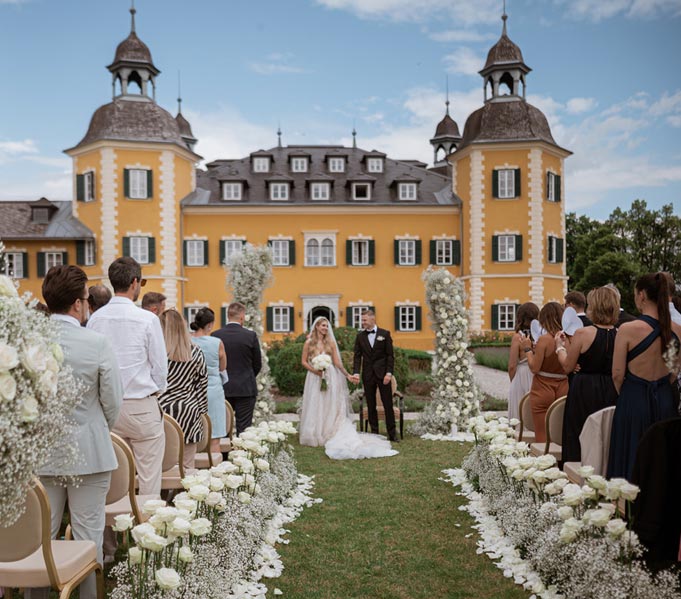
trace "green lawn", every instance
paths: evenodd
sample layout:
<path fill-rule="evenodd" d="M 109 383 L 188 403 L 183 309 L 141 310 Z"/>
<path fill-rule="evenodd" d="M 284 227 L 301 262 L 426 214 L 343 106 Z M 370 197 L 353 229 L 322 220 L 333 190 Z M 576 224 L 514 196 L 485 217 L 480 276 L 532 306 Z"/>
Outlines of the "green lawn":
<path fill-rule="evenodd" d="M 459 465 L 467 450 L 466 446 L 450 442 L 429 442 L 408 435 L 397 447 L 401 454 L 391 458 L 355 461 L 332 461 L 326 457 L 322 448 L 295 447 L 300 472 L 316 477 L 315 495 L 325 501 L 305 510 L 299 519 L 288 526 L 290 543 L 279 548 L 285 567 L 282 578 L 270 581 L 269 587 L 280 587 L 286 599 L 400 599 L 527 598 L 528 594 L 505 578 L 487 557 L 476 554 L 476 533 L 467 538 L 472 521 L 468 514 L 457 509 L 463 502 L 452 486 L 438 480 L 443 469 Z"/>

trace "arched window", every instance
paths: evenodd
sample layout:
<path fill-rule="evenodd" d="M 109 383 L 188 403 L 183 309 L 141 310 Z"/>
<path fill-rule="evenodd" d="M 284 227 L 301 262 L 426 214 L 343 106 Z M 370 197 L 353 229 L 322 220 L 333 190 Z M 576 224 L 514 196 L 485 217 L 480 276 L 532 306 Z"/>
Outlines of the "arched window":
<path fill-rule="evenodd" d="M 334 245 L 332 240 L 328 238 L 324 238 L 321 245 L 321 266 L 333 266 L 335 263 L 334 249 Z"/>
<path fill-rule="evenodd" d="M 319 266 L 320 262 L 320 250 L 319 243 L 317 239 L 309 239 L 306 245 L 306 265 L 311 266 Z"/>
<path fill-rule="evenodd" d="M 514 81 L 512 76 L 509 72 L 505 72 L 502 76 L 499 82 L 499 95 L 512 95 L 513 91 Z M 508 89 L 508 94 L 502 94 L 502 86 L 506 86 Z"/>
<path fill-rule="evenodd" d="M 128 77 L 128 94 L 133 93 L 137 93 L 141 95 L 142 93 L 142 79 L 137 71 L 132 71 Z M 135 86 L 131 85 L 135 83 L 138 91 L 135 91 Z"/>

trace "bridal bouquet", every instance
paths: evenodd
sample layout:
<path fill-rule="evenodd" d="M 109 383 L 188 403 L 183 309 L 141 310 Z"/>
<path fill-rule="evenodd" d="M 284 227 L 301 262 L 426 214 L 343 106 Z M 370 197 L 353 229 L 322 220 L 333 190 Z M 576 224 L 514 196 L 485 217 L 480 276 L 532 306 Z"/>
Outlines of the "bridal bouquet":
<path fill-rule="evenodd" d="M 323 353 L 314 357 L 311 361 L 311 365 L 317 370 L 322 371 L 321 390 L 324 391 L 328 389 L 328 384 L 326 378 L 326 369 L 332 365 L 332 357 L 325 353 Z"/>

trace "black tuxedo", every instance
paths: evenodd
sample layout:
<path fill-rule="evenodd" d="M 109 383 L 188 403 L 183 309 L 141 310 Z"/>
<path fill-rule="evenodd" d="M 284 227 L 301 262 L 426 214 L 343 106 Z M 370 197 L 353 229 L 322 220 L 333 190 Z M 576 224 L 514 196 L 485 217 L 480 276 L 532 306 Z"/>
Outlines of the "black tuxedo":
<path fill-rule="evenodd" d="M 223 386 L 225 397 L 234 408 L 237 428 L 237 435 L 250 426 L 251 426 L 257 393 L 256 377 L 262 366 L 262 357 L 259 343 L 256 333 L 243 327 L 237 323 L 230 323 L 211 334 L 223 341 L 227 358 L 227 372 L 230 380 Z"/>
<path fill-rule="evenodd" d="M 593 323 L 591 319 L 585 314 L 578 314 L 578 319 L 579 317 L 582 322 L 584 327 L 593 325 Z"/>
<path fill-rule="evenodd" d="M 619 328 L 622 324 L 636 320 L 636 317 L 626 312 L 622 309 L 620 309 L 619 318 L 618 316 L 618 321 L 614 327 Z"/>
<path fill-rule="evenodd" d="M 381 328 L 377 328 L 374 344 L 372 348 L 367 330 L 360 331 L 357 335 L 354 348 L 353 373 L 357 374 L 361 371 L 364 390 L 367 403 L 368 418 L 372 433 L 378 433 L 378 416 L 376 408 L 376 389 L 380 391 L 382 402 L 385 410 L 386 426 L 389 438 L 393 440 L 397 439 L 392 400 L 392 384 L 383 385 L 383 379 L 387 373 L 393 373 L 394 363 L 394 357 L 392 339 L 389 331 Z"/>

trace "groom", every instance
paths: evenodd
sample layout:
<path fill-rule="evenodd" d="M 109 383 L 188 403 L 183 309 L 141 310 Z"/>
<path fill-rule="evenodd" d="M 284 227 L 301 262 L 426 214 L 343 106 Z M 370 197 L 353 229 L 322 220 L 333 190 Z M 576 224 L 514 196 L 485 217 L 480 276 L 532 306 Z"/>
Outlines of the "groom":
<path fill-rule="evenodd" d="M 395 420 L 392 401 L 392 388 L 391 381 L 394 362 L 393 346 L 390 331 L 376 327 L 375 313 L 370 308 L 362 311 L 361 322 L 363 330 L 357 334 L 354 348 L 353 373 L 352 381 L 357 385 L 361 379 L 359 373 L 361 368 L 364 391 L 367 402 L 368 418 L 372 433 L 378 433 L 378 416 L 376 408 L 376 390 L 379 390 L 385 411 L 386 426 L 389 438 L 392 442 L 399 442 L 396 432 Z"/>

